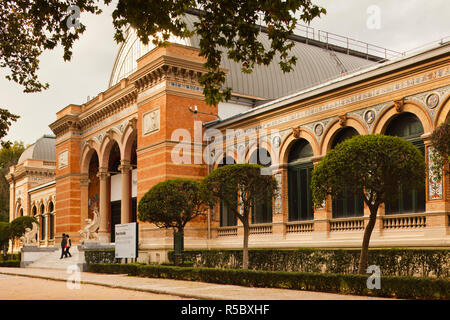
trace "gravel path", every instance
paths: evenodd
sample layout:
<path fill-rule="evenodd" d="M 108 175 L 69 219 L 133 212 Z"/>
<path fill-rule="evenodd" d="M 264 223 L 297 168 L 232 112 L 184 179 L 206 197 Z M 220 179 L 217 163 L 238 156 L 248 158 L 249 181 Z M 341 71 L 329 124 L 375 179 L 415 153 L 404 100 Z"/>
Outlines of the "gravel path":
<path fill-rule="evenodd" d="M 66 282 L 33 278 L 0 274 L 0 300 L 92 300 L 177 300 L 182 298 L 175 296 L 139 291 L 120 289 L 88 284 L 81 284 L 78 289 L 69 289 Z"/>
<path fill-rule="evenodd" d="M 70 290 L 67 286 L 67 279 L 74 276 L 65 270 L 22 268 L 0 268 L 0 276 L 7 274 L 20 277 L 12 278 L 0 278 L 0 299 L 6 297 L 13 299 L 26 299 L 18 293 L 23 292 L 35 299 L 53 299 L 49 296 L 60 297 L 70 297 L 74 299 L 82 298 L 87 299 L 140 299 L 137 297 L 153 297 L 157 299 L 177 299 L 183 298 L 217 300 L 377 300 L 381 298 L 305 291 L 269 288 L 256 288 L 188 281 L 134 277 L 123 275 L 100 274 L 84 272 L 79 273 L 80 289 Z M 37 284 L 44 280 L 49 286 Z M 107 292 L 115 292 L 120 289 L 120 293 L 105 294 Z M 39 280 L 35 285 L 35 280 Z"/>

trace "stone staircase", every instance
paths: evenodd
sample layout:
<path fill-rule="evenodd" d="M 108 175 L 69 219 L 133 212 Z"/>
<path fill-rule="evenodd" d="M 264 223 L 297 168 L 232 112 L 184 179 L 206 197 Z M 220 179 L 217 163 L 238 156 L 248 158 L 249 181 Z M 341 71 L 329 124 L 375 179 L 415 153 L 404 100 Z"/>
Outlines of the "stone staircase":
<path fill-rule="evenodd" d="M 82 271 L 82 262 L 84 259 L 80 260 L 82 253 L 81 254 L 76 246 L 72 246 L 70 250 L 72 257 L 60 259 L 61 253 L 61 248 L 55 248 L 55 251 L 50 252 L 32 263 L 26 266 L 26 268 L 36 268 L 57 269 L 63 269 L 67 270 L 67 268 L 74 266 L 78 266 Z"/>

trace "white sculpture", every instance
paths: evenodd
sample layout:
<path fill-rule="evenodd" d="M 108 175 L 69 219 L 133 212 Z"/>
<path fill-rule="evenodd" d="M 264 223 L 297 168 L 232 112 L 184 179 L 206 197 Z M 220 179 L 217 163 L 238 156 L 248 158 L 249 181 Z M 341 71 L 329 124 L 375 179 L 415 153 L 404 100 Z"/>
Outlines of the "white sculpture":
<path fill-rule="evenodd" d="M 23 243 L 25 245 L 36 244 L 36 236 L 38 232 L 38 225 L 36 222 L 32 222 L 32 228 L 27 228 L 25 229 L 25 233 L 20 239 Z"/>
<path fill-rule="evenodd" d="M 87 240 L 89 240 L 93 239 L 98 240 L 98 234 L 95 232 L 99 229 L 100 221 L 100 217 L 99 213 L 97 209 L 93 209 L 93 219 L 87 219 L 85 220 L 87 224 L 86 225 L 83 229 L 79 231 L 81 237 L 82 243 Z"/>

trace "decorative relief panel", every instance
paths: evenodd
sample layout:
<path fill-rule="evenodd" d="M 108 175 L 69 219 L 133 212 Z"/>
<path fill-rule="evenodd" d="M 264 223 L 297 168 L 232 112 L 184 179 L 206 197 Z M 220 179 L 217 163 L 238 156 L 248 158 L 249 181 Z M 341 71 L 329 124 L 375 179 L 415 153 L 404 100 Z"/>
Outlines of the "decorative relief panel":
<path fill-rule="evenodd" d="M 439 103 L 439 95 L 435 93 L 431 93 L 433 94 L 428 95 L 426 99 L 427 108 L 428 106 L 430 109 L 434 109 Z"/>
<path fill-rule="evenodd" d="M 447 95 L 450 90 L 450 85 L 445 87 L 434 90 L 421 93 L 407 97 L 407 99 L 411 100 L 425 107 L 425 109 L 430 116 L 433 121 L 434 121 L 437 113 L 439 104 L 444 101 Z"/>
<path fill-rule="evenodd" d="M 160 128 L 160 108 L 153 110 L 143 115 L 143 135 L 147 135 L 159 130 Z"/>
<path fill-rule="evenodd" d="M 433 154 L 433 149 L 432 145 L 427 147 L 428 165 L 428 198 L 430 201 L 433 200 L 442 200 L 443 198 L 443 187 L 442 180 L 437 178 L 437 176 L 432 172 L 433 162 L 432 158 Z M 442 169 L 441 171 L 441 177 L 442 175 Z"/>
<path fill-rule="evenodd" d="M 123 134 L 127 125 L 127 122 L 124 122 L 120 124 L 115 127 L 121 132 L 119 133 Z"/>
<path fill-rule="evenodd" d="M 58 169 L 62 169 L 68 166 L 68 150 L 63 150 L 65 151 L 60 152 L 58 156 Z"/>
<path fill-rule="evenodd" d="M 237 162 L 239 163 L 244 162 L 245 156 L 246 146 L 245 142 L 238 144 L 237 150 L 238 156 Z"/>
<path fill-rule="evenodd" d="M 317 141 L 317 142 L 321 143 L 320 142 L 323 137 L 323 134 L 329 125 L 331 123 L 339 117 L 334 116 L 329 118 L 311 123 L 310 123 L 300 126 L 300 128 L 304 128 L 313 133 Z"/>
<path fill-rule="evenodd" d="M 253 128 L 247 129 L 245 133 L 251 132 L 260 129 L 265 129 L 282 124 L 284 123 L 311 116 L 315 114 L 338 109 L 350 104 L 363 101 L 372 98 L 386 94 L 389 94 L 404 89 L 413 87 L 433 80 L 442 78 L 450 75 L 450 67 L 446 66 L 431 73 L 429 72 L 421 74 L 409 79 L 389 84 L 379 87 L 370 89 L 365 92 L 345 97 L 320 106 L 299 111 L 295 113 L 284 116 L 259 125 Z M 443 88 L 435 91 L 439 93 L 444 89 L 448 92 L 448 85 L 447 89 Z M 424 101 L 421 105 L 427 105 Z M 441 97 L 440 101 L 442 101 L 442 93 Z"/>
<path fill-rule="evenodd" d="M 366 108 L 354 111 L 348 113 L 348 115 L 356 118 L 361 120 L 365 124 L 367 128 L 369 133 L 371 132 L 376 120 L 382 111 L 389 106 L 393 104 L 393 102 L 386 102 L 384 103 L 379 104 L 372 106 L 370 106 Z"/>
<path fill-rule="evenodd" d="M 278 190 L 274 198 L 274 214 L 281 214 L 282 212 L 282 173 L 278 173 L 274 175 L 274 176 L 278 184 Z"/>
<path fill-rule="evenodd" d="M 312 115 L 316 113 L 331 110 L 353 102 L 362 100 L 385 93 L 394 91 L 424 82 L 436 77 L 439 78 L 450 74 L 450 68 L 435 71 L 431 78 L 429 75 L 413 79 L 384 88 L 374 89 L 368 94 L 359 95 L 355 98 L 343 99 L 336 103 L 318 108 L 310 109 L 299 112 L 295 114 L 275 119 L 273 121 L 245 130 L 243 134 L 250 134 L 262 129 L 267 129 L 273 126 Z M 425 107 L 427 111 L 434 120 L 439 104 L 443 102 L 450 91 L 450 85 L 441 88 L 405 97 L 405 103 L 408 100 L 414 101 Z M 366 125 L 368 132 L 372 132 L 375 123 L 380 114 L 388 107 L 394 103 L 392 100 L 347 113 L 347 115 L 359 119 Z M 313 133 L 317 141 L 320 143 L 324 133 L 328 127 L 330 123 L 335 121 L 339 117 L 335 116 L 318 121 L 301 125 L 297 128 L 305 129 Z M 252 147 L 255 141 L 251 140 L 250 142 L 240 143 L 237 145 L 238 157 L 243 160 L 245 151 Z M 283 141 L 286 135 L 292 132 L 293 127 L 280 131 L 281 142 Z M 278 137 L 277 140 L 271 140 L 272 146 L 278 144 Z"/>
<path fill-rule="evenodd" d="M 319 211 L 321 210 L 325 210 L 326 208 L 326 202 L 325 200 L 321 203 L 323 204 L 317 205 L 315 206 L 315 210 Z"/>
<path fill-rule="evenodd" d="M 277 135 L 272 136 L 272 146 L 274 150 L 278 150 L 281 144 L 281 136 L 279 134 L 275 134 Z"/>

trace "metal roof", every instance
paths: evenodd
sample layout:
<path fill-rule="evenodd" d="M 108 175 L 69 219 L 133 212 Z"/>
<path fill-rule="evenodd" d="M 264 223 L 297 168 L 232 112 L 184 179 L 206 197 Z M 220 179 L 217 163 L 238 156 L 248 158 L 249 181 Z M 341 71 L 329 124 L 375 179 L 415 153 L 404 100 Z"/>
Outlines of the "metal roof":
<path fill-rule="evenodd" d="M 283 73 L 279 65 L 280 58 L 275 58 L 269 66 L 255 66 L 251 74 L 242 73 L 240 64 L 230 59 L 223 52 L 221 68 L 229 70 L 224 87 L 231 87 L 234 94 L 260 98 L 264 100 L 272 100 L 300 90 L 305 89 L 339 76 L 375 64 L 374 59 L 367 59 L 357 55 L 348 54 L 336 51 L 337 47 L 333 47 L 319 41 L 311 41 L 315 44 L 301 42 L 304 38 L 298 36 L 293 38 L 295 45 L 290 52 L 298 58 L 296 65 L 290 73 Z M 112 72 L 109 85 L 110 87 L 137 69 L 137 64 L 133 61 L 148 52 L 153 47 L 143 47 L 135 36 L 129 36 L 119 49 Z M 196 15 L 188 14 L 184 16 L 188 27 L 192 29 L 194 22 L 198 19 Z M 270 47 L 270 40 L 265 32 L 260 32 L 259 39 L 266 47 Z M 198 48 L 200 42 L 198 36 L 192 36 L 186 43 L 193 47 Z M 129 69 L 127 73 L 121 72 L 126 64 Z"/>
<path fill-rule="evenodd" d="M 450 37 L 446 37 L 437 42 L 433 42 L 429 44 L 425 48 L 415 49 L 404 55 L 395 59 L 376 64 L 360 70 L 335 78 L 312 87 L 297 91 L 292 94 L 281 97 L 275 100 L 269 101 L 251 109 L 223 120 L 219 119 L 203 124 L 208 127 L 220 128 L 248 118 L 281 108 L 290 104 L 298 102 L 311 97 L 316 96 L 362 81 L 376 77 L 380 77 L 387 73 L 409 67 L 409 66 L 444 55 L 448 55 L 450 51 L 450 41 L 444 41 L 444 39 L 450 39 Z"/>
<path fill-rule="evenodd" d="M 253 68 L 253 73 L 248 74 L 241 71 L 241 65 L 233 60 L 228 58 L 225 52 L 223 53 L 221 67 L 228 70 L 226 81 L 224 87 L 231 87 L 234 94 L 239 94 L 254 97 L 259 97 L 268 100 L 275 99 L 303 89 L 305 89 L 352 71 L 358 70 L 377 63 L 361 57 L 334 51 L 323 43 L 316 41 L 314 45 L 310 43 L 305 43 L 298 41 L 303 37 L 295 37 L 295 44 L 289 53 L 298 57 L 297 64 L 290 73 L 284 73 L 279 66 L 280 58 L 276 56 L 269 66 L 257 65 Z M 260 32 L 258 39 L 266 48 L 270 48 L 270 41 L 266 32 Z M 189 29 L 193 28 L 194 23 L 198 18 L 194 15 L 187 14 L 185 18 Z M 198 48 L 200 45 L 199 37 L 195 36 L 190 39 L 192 46 Z"/>
<path fill-rule="evenodd" d="M 22 154 L 19 159 L 18 164 L 22 163 L 26 160 L 36 160 L 51 161 L 56 162 L 56 137 L 52 135 L 45 135 L 40 138 L 33 144 L 28 147 Z"/>

